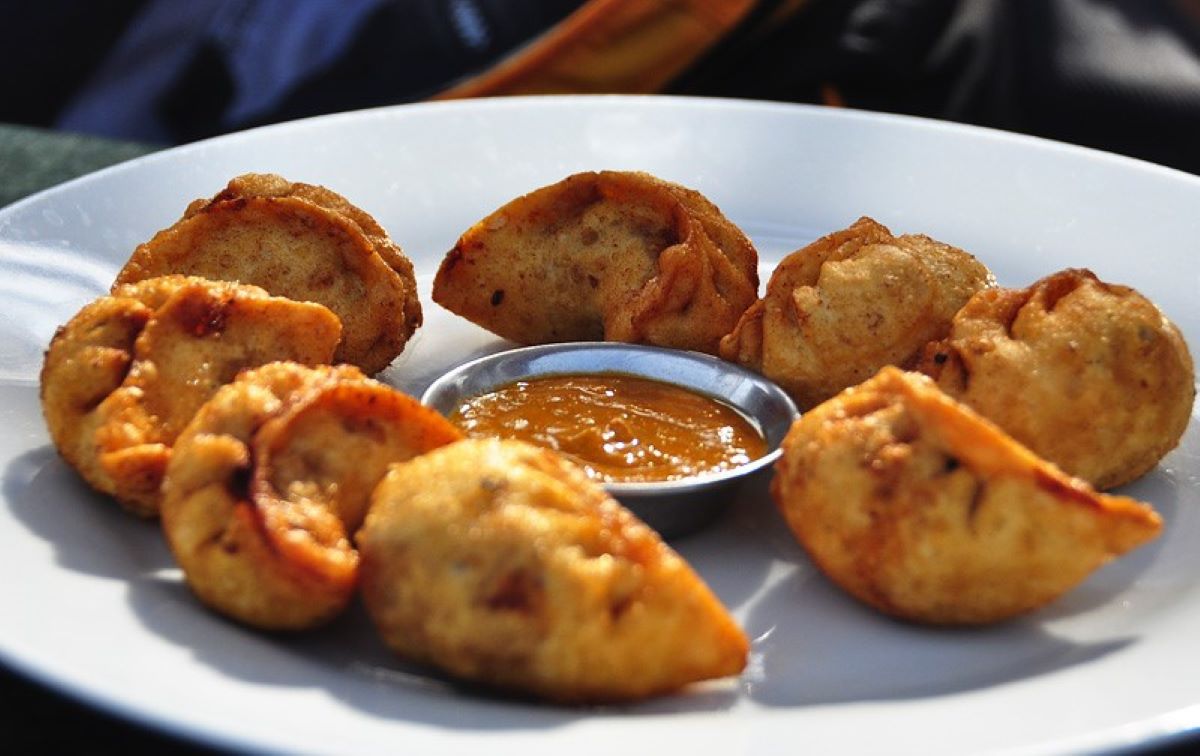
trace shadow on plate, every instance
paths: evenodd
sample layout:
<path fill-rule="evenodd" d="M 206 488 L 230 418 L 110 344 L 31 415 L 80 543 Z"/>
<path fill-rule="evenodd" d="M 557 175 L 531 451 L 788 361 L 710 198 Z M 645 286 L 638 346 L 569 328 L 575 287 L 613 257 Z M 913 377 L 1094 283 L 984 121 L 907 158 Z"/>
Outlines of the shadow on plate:
<path fill-rule="evenodd" d="M 724 710 L 735 704 L 739 694 L 734 685 L 698 686 L 695 690 L 647 703 L 627 706 L 581 707 L 549 705 L 482 686 L 463 684 L 426 667 L 410 664 L 393 656 L 378 637 L 363 607 L 357 601 L 332 624 L 306 633 L 273 635 L 244 628 L 201 608 L 181 581 L 148 574 L 131 582 L 127 600 L 133 612 L 157 636 L 189 650 L 199 664 L 215 669 L 231 678 L 259 685 L 320 689 L 345 704 L 379 718 L 409 721 L 445 728 L 488 730 L 534 730 L 563 726 L 579 718 L 600 712 L 642 714 Z"/>
<path fill-rule="evenodd" d="M 171 567 L 173 560 L 157 522 L 139 518 L 122 510 L 112 499 L 90 489 L 58 455 L 51 445 L 32 449 L 14 458 L 4 471 L 3 494 L 14 516 L 32 532 L 53 545 L 56 563 L 71 570 L 108 578 L 126 580 L 135 575 Z"/>
<path fill-rule="evenodd" d="M 755 637 L 749 670 L 743 677 L 744 694 L 763 705 L 783 707 L 931 698 L 970 691 L 1025 679 L 1082 664 L 1117 651 L 1135 641 L 1131 636 L 1091 643 L 1077 643 L 1052 636 L 1033 618 L 980 629 L 947 629 L 916 626 L 891 620 L 856 602 L 813 571 L 797 570 L 794 577 L 781 581 L 758 602 L 746 628 Z"/>
<path fill-rule="evenodd" d="M 743 690 L 751 698 L 768 706 L 798 706 L 946 696 L 1040 676 L 1087 663 L 1116 652 L 1138 641 L 1140 616 L 1122 612 L 1122 596 L 1137 594 L 1136 583 L 1144 572 L 1167 561 L 1168 543 L 1162 537 L 1094 573 L 1089 579 L 1051 605 L 1031 615 L 1005 623 L 979 628 L 940 628 L 910 624 L 888 618 L 844 593 L 805 561 L 756 601 L 745 628 L 754 639 L 750 667 L 743 677 Z M 1179 507 L 1170 482 L 1150 480 L 1144 483 L 1153 490 L 1138 492 L 1153 501 L 1165 521 L 1164 536 L 1173 535 Z M 1080 641 L 1057 632 L 1063 629 L 1088 639 Z M 1152 600 L 1142 610 L 1154 611 Z"/>
<path fill-rule="evenodd" d="M 359 604 L 326 628 L 298 635 L 278 636 L 248 630 L 204 610 L 185 587 L 156 524 L 126 514 L 109 499 L 90 491 L 47 445 L 16 457 L 5 471 L 4 494 L 15 516 L 33 533 L 53 544 L 56 562 L 71 570 L 125 581 L 130 609 L 156 636 L 187 649 L 200 662 L 233 678 L 258 684 L 321 689 L 343 703 L 376 716 L 446 727 L 491 730 L 553 728 L 597 712 L 644 716 L 729 709 L 743 696 L 768 706 L 796 706 L 942 696 L 1046 674 L 1113 654 L 1138 640 L 1133 628 L 1114 626 L 1085 643 L 1054 635 L 1048 627 L 1112 605 L 1147 569 L 1165 559 L 1178 560 L 1185 544 L 1157 541 L 1106 568 L 1057 603 L 1031 617 L 990 628 L 951 631 L 890 621 L 840 592 L 813 569 L 766 495 L 767 475 L 749 485 L 714 527 L 674 544 L 730 607 L 751 602 L 745 624 L 754 641 L 751 664 L 739 687 L 727 682 L 698 686 L 688 693 L 635 705 L 594 708 L 557 707 L 504 697 L 487 689 L 459 684 L 427 669 L 404 663 L 386 650 Z M 1134 494 L 1153 501 L 1165 519 L 1168 538 L 1177 531 L 1179 482 L 1161 470 L 1140 483 Z M 791 573 L 761 592 L 775 560 L 792 568 Z"/>
<path fill-rule="evenodd" d="M 391 654 L 376 634 L 361 605 L 355 603 L 345 615 L 322 629 L 294 635 L 274 635 L 245 628 L 205 610 L 187 589 L 156 522 L 143 520 L 124 512 L 111 499 L 89 489 L 48 445 L 16 457 L 6 469 L 3 492 L 15 517 L 35 535 L 52 544 L 56 563 L 70 570 L 124 582 L 129 609 L 149 631 L 165 641 L 186 649 L 197 661 L 234 679 L 265 685 L 322 689 L 335 699 L 376 716 L 451 728 L 477 728 L 482 730 L 535 729 L 560 726 L 599 710 L 594 707 L 549 706 L 482 687 L 462 684 L 425 667 L 407 664 Z M 739 696 L 735 684 L 701 685 L 683 694 L 643 704 L 603 707 L 602 711 L 643 714 L 723 710 L 732 706 Z"/>
<path fill-rule="evenodd" d="M 569 709 L 552 708 L 521 702 L 506 702 L 480 695 L 443 677 L 393 658 L 377 637 L 362 607 L 356 604 L 329 626 L 303 633 L 278 635 L 247 629 L 204 609 L 191 595 L 183 582 L 159 576 L 147 576 L 131 582 L 127 600 L 133 612 L 155 636 L 187 649 L 197 662 L 232 679 L 262 686 L 323 690 L 332 698 L 375 717 L 423 723 L 437 727 L 486 730 L 541 729 L 567 724 L 580 714 Z M 523 709 L 514 717 L 513 706 Z"/>
<path fill-rule="evenodd" d="M 783 528 L 782 521 L 768 500 L 766 490 L 770 476 L 765 471 L 745 481 L 726 510 L 708 527 L 698 532 L 671 541 L 670 545 L 686 559 L 727 607 L 736 609 L 744 605 L 761 589 L 779 549 L 799 555 L 799 548 Z"/>

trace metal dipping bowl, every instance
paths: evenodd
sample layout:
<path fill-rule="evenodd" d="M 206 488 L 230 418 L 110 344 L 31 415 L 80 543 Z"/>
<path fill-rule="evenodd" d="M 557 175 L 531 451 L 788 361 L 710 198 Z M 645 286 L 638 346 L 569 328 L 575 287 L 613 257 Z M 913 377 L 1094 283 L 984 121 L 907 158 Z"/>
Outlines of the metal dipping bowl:
<path fill-rule="evenodd" d="M 767 454 L 735 469 L 683 479 L 660 482 L 604 483 L 607 490 L 666 539 L 693 533 L 711 522 L 733 500 L 736 489 L 745 479 L 771 466 L 781 453 L 779 445 L 799 413 L 791 399 L 775 383 L 736 365 L 704 354 L 678 350 L 610 342 L 577 342 L 521 348 L 497 353 L 458 366 L 434 382 L 422 396 L 423 403 L 448 416 L 462 401 L 520 380 L 549 375 L 619 373 L 671 383 L 715 399 L 735 408 L 751 421 L 766 438 Z"/>

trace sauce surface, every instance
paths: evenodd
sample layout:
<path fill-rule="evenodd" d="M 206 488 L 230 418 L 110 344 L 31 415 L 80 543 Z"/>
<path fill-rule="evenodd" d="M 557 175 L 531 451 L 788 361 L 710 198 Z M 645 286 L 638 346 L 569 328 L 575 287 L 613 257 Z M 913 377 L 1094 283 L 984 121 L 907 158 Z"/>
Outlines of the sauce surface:
<path fill-rule="evenodd" d="M 672 480 L 736 468 L 766 454 L 766 443 L 760 432 L 736 410 L 714 399 L 674 385 L 630 375 L 612 373 L 583 375 L 557 375 L 521 380 L 462 402 L 449 418 L 470 436 L 516 438 L 558 451 L 582 466 L 590 477 L 604 482 L 646 482 Z"/>

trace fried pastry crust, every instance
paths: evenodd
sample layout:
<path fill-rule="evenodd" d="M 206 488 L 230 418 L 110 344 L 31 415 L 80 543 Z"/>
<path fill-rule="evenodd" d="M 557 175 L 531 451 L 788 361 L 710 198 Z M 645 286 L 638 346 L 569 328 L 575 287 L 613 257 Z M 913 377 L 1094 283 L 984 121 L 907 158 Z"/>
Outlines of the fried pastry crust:
<path fill-rule="evenodd" d="M 291 182 L 274 174 L 248 174 L 232 179 L 226 188 L 211 198 L 192 202 L 180 220 L 137 248 L 116 278 L 116 286 L 172 272 L 254 284 L 277 296 L 321 303 L 333 311 L 343 323 L 343 338 L 333 359 L 354 364 L 371 374 L 383 369 L 400 353 L 423 319 L 412 264 L 372 217 L 337 194 L 323 187 Z"/>
<path fill-rule="evenodd" d="M 53 441 L 63 458 L 94 488 L 114 497 L 126 508 L 144 517 L 158 513 L 161 482 L 177 436 L 203 403 L 242 369 L 281 359 L 317 364 L 330 360 L 341 333 L 337 317 L 321 305 L 271 297 L 259 287 L 171 275 L 115 288 L 113 294 L 89 304 L 57 331 L 47 351 L 41 375 L 41 405 Z"/>
<path fill-rule="evenodd" d="M 1069 269 L 1049 276 L 1022 290 L 1000 289 L 978 293 L 955 317 L 949 337 L 927 346 L 916 368 L 934 377 L 942 390 L 975 409 L 1038 454 L 1098 488 L 1107 489 L 1135 480 L 1153 468 L 1179 441 L 1187 427 L 1196 393 L 1193 361 L 1178 328 L 1150 301 L 1130 287 L 1104 283 L 1089 270 Z"/>
<path fill-rule="evenodd" d="M 884 365 L 908 366 L 928 341 L 945 336 L 954 313 L 977 291 L 995 284 L 990 271 L 969 253 L 918 234 L 894 237 L 887 228 L 865 216 L 849 227 L 822 238 L 784 258 L 769 279 L 764 297 L 747 310 L 734 331 L 722 340 L 719 355 L 764 374 L 789 392 L 804 410 L 875 374 Z"/>
<path fill-rule="evenodd" d="M 907 620 L 944 624 L 979 624 L 1003 620 L 1037 609 L 1068 591 L 1104 563 L 1157 536 L 1162 521 L 1149 506 L 1129 498 L 1098 494 L 1083 481 L 1066 475 L 1007 436 L 999 428 L 939 391 L 928 377 L 888 367 L 867 382 L 847 390 L 802 416 L 787 434 L 771 491 L 794 534 L 824 574 L 852 595 L 883 612 Z"/>
<path fill-rule="evenodd" d="M 457 676 L 565 702 L 591 702 L 633 699 L 673 691 L 691 682 L 739 673 L 749 650 L 745 636 L 705 584 L 671 548 L 578 469 L 553 452 L 513 440 L 464 440 L 392 468 L 376 490 L 360 539 L 364 599 L 387 644 L 404 657 L 434 665 Z"/>
<path fill-rule="evenodd" d="M 206 605 L 241 622 L 264 629 L 291 630 L 316 626 L 341 612 L 357 586 L 358 556 L 350 540 L 365 516 L 370 494 L 390 463 L 403 460 L 459 438 L 459 432 L 442 417 L 410 397 L 366 377 L 354 366 L 308 368 L 294 363 L 276 363 L 246 372 L 215 394 L 180 435 L 163 487 L 162 526 L 191 589 Z"/>
<path fill-rule="evenodd" d="M 748 238 L 700 193 L 640 172 L 581 173 L 511 201 L 467 230 L 442 262 L 433 285 L 433 301 L 502 337 L 524 344 L 603 339 L 689 349 L 715 354 L 720 338 L 728 333 L 757 295 L 757 253 Z"/>

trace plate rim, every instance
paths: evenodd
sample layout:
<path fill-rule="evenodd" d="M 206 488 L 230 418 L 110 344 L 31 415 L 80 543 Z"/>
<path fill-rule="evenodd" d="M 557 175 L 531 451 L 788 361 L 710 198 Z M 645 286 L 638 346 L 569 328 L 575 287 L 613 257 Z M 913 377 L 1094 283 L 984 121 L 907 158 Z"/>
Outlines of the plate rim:
<path fill-rule="evenodd" d="M 95 170 L 39 190 L 0 208 L 0 236 L 7 215 L 54 193 L 163 160 L 177 160 L 190 153 L 258 137 L 274 131 L 298 128 L 317 128 L 343 120 L 356 121 L 368 118 L 385 118 L 397 112 L 419 113 L 444 111 L 522 108 L 532 104 L 549 104 L 554 107 L 618 105 L 624 107 L 697 107 L 701 105 L 718 109 L 804 113 L 808 117 L 838 119 L 870 123 L 892 123 L 937 131 L 965 134 L 1103 161 L 1194 183 L 1200 189 L 1200 176 L 1144 159 L 1046 137 L 988 126 L 946 120 L 925 116 L 850 108 L 841 108 L 810 103 L 794 103 L 746 98 L 682 95 L 554 94 L 505 96 L 474 99 L 427 101 L 378 106 L 310 116 L 258 126 L 173 146 L 165 145 L 161 149 Z"/>
<path fill-rule="evenodd" d="M 276 131 L 332 127 L 339 122 L 388 117 L 397 112 L 430 112 L 522 108 L 531 103 L 567 108 L 586 102 L 588 108 L 613 105 L 624 108 L 661 107 L 704 107 L 745 111 L 795 112 L 818 118 L 849 119 L 862 122 L 897 123 L 922 129 L 942 130 L 1025 145 L 1112 163 L 1126 169 L 1157 173 L 1171 180 L 1181 180 L 1200 190 L 1200 176 L 1140 159 L 1038 137 L 991 128 L 907 115 L 827 108 L 823 106 L 725 98 L 675 96 L 581 95 L 552 95 L 391 105 L 312 117 L 268 125 L 161 150 L 94 171 L 37 192 L 0 209 L 0 242 L 6 237 L 7 221 L 24 210 L 58 194 L 121 172 L 141 170 L 141 166 L 169 160 L 186 161 L 188 155 L 249 139 L 257 139 Z M 227 732 L 204 731 L 187 721 L 128 705 L 9 654 L 6 644 L 0 643 L 0 662 L 19 675 L 114 717 L 147 726 L 187 740 L 224 747 L 264 747 L 263 743 L 244 740 Z M 1151 739 L 1138 740 L 1136 747 L 1155 747 L 1186 739 L 1200 730 L 1200 701 L 1187 712 L 1164 712 L 1160 719 L 1180 718 L 1169 733 L 1156 732 L 1152 722 L 1142 722 Z"/>

